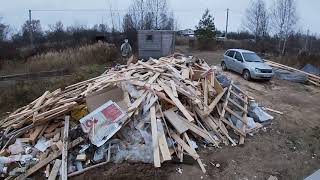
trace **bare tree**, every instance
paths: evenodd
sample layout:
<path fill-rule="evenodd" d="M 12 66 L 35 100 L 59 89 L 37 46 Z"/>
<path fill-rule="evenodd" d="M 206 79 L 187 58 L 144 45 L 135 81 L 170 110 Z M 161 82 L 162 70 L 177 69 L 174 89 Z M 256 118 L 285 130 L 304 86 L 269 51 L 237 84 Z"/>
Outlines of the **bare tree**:
<path fill-rule="evenodd" d="M 130 5 L 128 14 L 131 16 L 133 24 L 134 24 L 135 29 L 144 29 L 144 19 L 146 8 L 145 4 L 143 0 L 134 0 L 131 5 Z"/>
<path fill-rule="evenodd" d="M 132 16 L 130 14 L 126 14 L 123 19 L 123 22 L 122 27 L 124 32 L 130 32 L 135 30 L 135 27 Z"/>
<path fill-rule="evenodd" d="M 279 38 L 278 50 L 281 52 L 281 55 L 284 55 L 286 48 L 287 41 L 290 35 L 293 34 L 298 20 L 296 8 L 296 4 L 295 0 L 276 0 L 273 5 L 272 8 L 271 12 L 272 20 L 272 27 L 273 27 L 276 34 Z"/>
<path fill-rule="evenodd" d="M 169 8 L 167 4 L 167 0 L 134 0 L 129 9 L 128 15 L 129 14 L 130 15 L 136 30 L 143 29 L 174 29 L 173 13 L 169 11 Z"/>
<path fill-rule="evenodd" d="M 3 23 L 1 23 L 2 18 L 0 16 L 0 41 L 2 41 L 7 38 L 7 36 L 9 32 L 9 26 Z"/>
<path fill-rule="evenodd" d="M 246 9 L 246 15 L 244 21 L 244 26 L 251 32 L 255 35 L 255 39 L 257 42 L 257 38 L 260 38 L 266 36 L 268 32 L 268 26 L 269 18 L 264 0 L 251 0 L 250 6 Z"/>

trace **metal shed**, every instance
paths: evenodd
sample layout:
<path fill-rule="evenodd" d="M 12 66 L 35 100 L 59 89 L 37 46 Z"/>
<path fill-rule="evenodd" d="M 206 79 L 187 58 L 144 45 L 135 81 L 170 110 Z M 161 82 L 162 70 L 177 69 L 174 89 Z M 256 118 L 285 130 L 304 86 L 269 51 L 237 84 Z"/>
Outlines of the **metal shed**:
<path fill-rule="evenodd" d="M 141 58 L 148 59 L 149 57 L 158 58 L 160 57 L 169 55 L 173 53 L 175 49 L 175 33 L 174 31 L 164 30 L 141 30 L 139 31 L 138 32 L 138 46 L 139 58 Z"/>

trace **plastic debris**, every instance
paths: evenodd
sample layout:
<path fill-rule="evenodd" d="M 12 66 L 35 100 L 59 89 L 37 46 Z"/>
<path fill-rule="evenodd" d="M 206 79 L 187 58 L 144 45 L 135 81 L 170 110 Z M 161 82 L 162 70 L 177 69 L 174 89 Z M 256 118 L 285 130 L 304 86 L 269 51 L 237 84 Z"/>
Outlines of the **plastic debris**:
<path fill-rule="evenodd" d="M 37 143 L 34 147 L 41 151 L 41 152 L 45 152 L 47 148 L 51 146 L 53 144 L 53 140 L 52 139 L 47 141 L 46 138 L 42 137 L 37 141 Z"/>
<path fill-rule="evenodd" d="M 16 142 L 8 147 L 8 149 L 10 152 L 10 153 L 14 155 L 19 154 L 25 151 L 25 150 L 22 143 L 18 140 L 16 140 Z"/>
<path fill-rule="evenodd" d="M 308 76 L 302 73 L 298 72 L 294 72 L 282 69 L 276 69 L 275 67 L 274 71 L 275 77 L 277 77 L 279 79 L 286 80 L 294 82 L 302 83 L 306 83 L 308 80 Z"/>
<path fill-rule="evenodd" d="M 270 121 L 268 120 L 273 120 L 273 116 L 269 115 L 269 114 L 262 110 L 254 100 L 251 100 L 249 104 L 248 113 L 248 115 L 254 119 L 255 121 L 263 123 L 262 122 Z"/>

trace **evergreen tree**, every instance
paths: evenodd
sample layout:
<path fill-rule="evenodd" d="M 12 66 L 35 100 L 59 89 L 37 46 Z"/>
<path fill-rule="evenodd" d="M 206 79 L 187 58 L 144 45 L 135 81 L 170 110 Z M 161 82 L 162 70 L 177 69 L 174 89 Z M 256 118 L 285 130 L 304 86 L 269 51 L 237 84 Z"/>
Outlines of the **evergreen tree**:
<path fill-rule="evenodd" d="M 214 23 L 214 19 L 209 10 L 207 8 L 205 12 L 202 17 L 202 18 L 199 22 L 198 26 L 196 26 L 195 35 L 196 36 L 199 43 L 199 48 L 202 49 L 207 49 L 214 45 L 216 32 L 216 28 Z"/>

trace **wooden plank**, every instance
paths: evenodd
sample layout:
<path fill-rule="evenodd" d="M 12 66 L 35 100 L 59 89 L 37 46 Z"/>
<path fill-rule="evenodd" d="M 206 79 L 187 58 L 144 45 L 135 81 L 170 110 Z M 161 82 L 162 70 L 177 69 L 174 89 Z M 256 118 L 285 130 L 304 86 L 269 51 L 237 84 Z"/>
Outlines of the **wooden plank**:
<path fill-rule="evenodd" d="M 159 85 L 163 88 L 166 93 L 175 104 L 178 108 L 188 120 L 189 122 L 193 122 L 194 120 L 193 118 L 189 113 L 185 107 L 180 101 L 178 98 L 174 97 L 174 94 L 173 96 L 172 92 L 168 86 L 164 84 L 161 80 L 157 79 L 159 80 L 157 81 Z"/>
<path fill-rule="evenodd" d="M 231 94 L 235 96 L 243 102 L 246 103 L 248 103 L 244 101 L 246 100 L 242 98 L 244 97 L 242 97 L 232 90 L 229 90 Z"/>
<path fill-rule="evenodd" d="M 51 115 L 55 113 L 63 110 L 68 109 L 75 106 L 76 105 L 78 104 L 75 102 L 70 102 L 72 103 L 68 103 L 64 105 L 50 110 L 43 113 L 39 114 L 36 116 L 36 120 L 40 119 L 38 118 L 43 118 L 43 117 Z"/>
<path fill-rule="evenodd" d="M 192 123 L 188 122 L 188 120 L 184 118 L 179 115 L 178 116 L 178 117 L 186 122 L 186 125 L 189 129 L 190 130 L 201 137 L 205 139 L 211 143 L 215 144 L 216 143 L 214 139 L 206 133 L 207 132 L 203 130 L 203 129 Z"/>
<path fill-rule="evenodd" d="M 245 120 L 239 115 L 233 111 L 228 107 L 225 107 L 225 109 L 226 111 L 234 116 L 241 121 L 246 125 L 247 125 L 247 121 L 246 123 Z"/>
<path fill-rule="evenodd" d="M 39 125 L 41 126 L 37 126 L 34 131 L 30 136 L 29 138 L 32 143 L 34 143 L 38 136 L 42 131 L 45 127 L 45 125 Z"/>
<path fill-rule="evenodd" d="M 214 88 L 218 94 L 222 93 L 224 89 L 222 87 L 219 82 L 215 77 L 214 79 Z"/>
<path fill-rule="evenodd" d="M 57 159 L 56 160 L 52 169 L 49 176 L 48 180 L 55 180 L 58 174 L 61 164 L 61 160 Z"/>
<path fill-rule="evenodd" d="M 128 112 L 134 111 L 138 106 L 139 108 L 139 106 L 147 95 L 148 93 L 148 91 L 146 90 L 144 90 L 141 97 L 140 97 L 133 103 L 132 104 L 130 108 L 128 108 Z M 144 85 L 147 86 L 147 84 L 150 84 L 154 82 L 160 75 L 160 73 L 156 73 L 154 76 L 150 77 L 146 84 Z"/>
<path fill-rule="evenodd" d="M 63 140 L 62 157 L 61 174 L 62 180 L 67 180 L 67 172 L 68 166 L 67 162 L 68 160 L 67 156 L 68 152 L 68 140 L 69 124 L 70 116 L 65 116 L 64 128 L 63 135 Z"/>
<path fill-rule="evenodd" d="M 141 95 L 143 96 L 141 96 L 133 103 L 132 104 L 128 109 L 128 113 L 129 112 L 136 110 L 136 108 L 138 108 L 142 102 L 146 97 L 148 93 L 148 91 L 146 91 Z"/>
<path fill-rule="evenodd" d="M 203 173 L 206 173 L 206 170 L 200 158 L 198 158 L 197 161 Z M 191 140 L 189 138 L 187 134 L 187 133 L 182 134 L 184 135 L 184 137 L 191 148 L 195 150 L 192 146 Z"/>
<path fill-rule="evenodd" d="M 231 80 L 231 83 L 228 89 L 227 98 L 226 96 L 226 101 L 224 103 L 222 111 L 220 115 L 220 119 L 218 120 L 222 121 L 238 132 L 240 134 L 244 136 L 244 133 L 232 124 L 232 123 L 225 119 L 225 114 L 228 103 L 228 100 L 230 96 L 233 82 Z M 234 144 L 236 143 L 232 140 L 232 138 L 228 136 L 227 136 L 227 137 L 233 145 Z M 225 134 L 228 134 L 227 130 L 225 129 L 223 130 Z M 218 126 L 223 128 L 223 126 L 222 125 Z"/>
<path fill-rule="evenodd" d="M 171 87 L 174 97 L 178 98 L 178 94 L 177 91 L 176 86 L 173 80 L 170 80 Z"/>
<path fill-rule="evenodd" d="M 242 93 L 244 95 L 248 97 L 249 97 L 249 95 L 241 89 L 239 89 L 241 88 L 233 84 L 233 82 L 231 82 L 232 87 L 236 88 L 236 89 Z"/>
<path fill-rule="evenodd" d="M 215 107 L 221 99 L 227 90 L 227 88 L 225 88 L 221 93 L 217 95 L 215 99 L 213 100 L 209 106 L 209 109 L 203 113 L 205 114 L 203 115 L 207 116 L 212 112 Z"/>
<path fill-rule="evenodd" d="M 243 123 L 241 128 L 242 132 L 244 132 L 246 136 L 246 130 L 247 118 L 247 114 L 246 110 L 243 114 L 243 121 L 244 119 L 245 123 Z M 239 144 L 244 144 L 245 137 L 244 136 L 240 136 Z M 245 102 L 244 107 L 244 109 L 247 109 L 247 105 Z M 245 97 L 245 100 L 248 101 L 248 97 Z"/>
<path fill-rule="evenodd" d="M 189 73 L 190 75 L 190 69 L 186 68 L 187 69 L 182 69 L 182 78 L 185 79 L 189 79 L 190 77 Z"/>
<path fill-rule="evenodd" d="M 157 119 L 158 136 L 160 151 L 162 155 L 162 157 L 164 161 L 171 160 L 171 156 L 168 146 L 166 139 L 165 133 L 164 130 L 163 125 L 160 119 Z"/>
<path fill-rule="evenodd" d="M 220 119 L 225 123 L 232 128 L 241 135 L 244 136 L 245 136 L 245 133 L 243 132 L 239 129 L 226 119 L 223 117 Z"/>
<path fill-rule="evenodd" d="M 161 73 L 165 71 L 163 69 L 155 68 L 152 66 L 148 64 L 141 61 L 138 61 L 138 65 L 139 64 L 145 67 L 146 68 L 156 72 L 160 72 Z"/>
<path fill-rule="evenodd" d="M 168 110 L 163 112 L 165 117 L 166 117 L 173 126 L 178 132 L 180 134 L 181 134 L 188 130 L 189 128 L 187 127 L 185 122 L 179 118 L 179 116 L 172 110 Z"/>
<path fill-rule="evenodd" d="M 47 164 L 45 173 L 45 177 L 48 178 L 50 174 L 50 164 Z"/>
<path fill-rule="evenodd" d="M 158 137 L 157 128 L 156 115 L 155 106 L 153 106 L 150 108 L 151 122 L 152 137 L 153 147 L 154 164 L 155 167 L 161 167 L 159 149 Z"/>
<path fill-rule="evenodd" d="M 208 105 L 208 82 L 206 77 L 204 80 L 203 90 L 204 88 L 204 104 L 207 105 Z"/>
<path fill-rule="evenodd" d="M 215 132 L 218 136 L 219 137 L 222 139 L 224 139 L 224 138 L 220 133 L 218 130 L 219 128 L 217 124 L 213 121 L 213 117 L 211 116 L 203 116 L 200 114 L 200 110 L 199 108 L 195 108 L 196 113 L 197 113 L 203 122 Z"/>
<path fill-rule="evenodd" d="M 49 163 L 55 159 L 57 159 L 60 155 L 61 157 L 62 152 L 60 151 L 56 153 L 54 153 L 52 154 L 45 159 L 39 162 L 33 166 L 29 169 L 28 169 L 26 173 L 20 175 L 15 179 L 19 180 L 23 180 L 27 178 L 29 176 L 33 174 L 43 167 L 47 165 Z M 69 149 L 74 147 L 78 145 L 79 144 L 84 141 L 84 139 L 80 137 L 79 137 L 71 143 L 68 147 Z"/>
<path fill-rule="evenodd" d="M 177 69 L 168 64 L 167 63 L 168 70 L 169 68 L 172 72 L 172 73 L 174 76 L 175 77 L 179 79 L 183 79 L 183 78 L 180 73 Z"/>
<path fill-rule="evenodd" d="M 290 70 L 296 71 L 307 75 L 312 77 L 316 79 L 320 79 L 320 76 L 315 75 L 310 73 L 308 73 L 304 71 L 294 68 L 278 63 L 268 60 L 266 60 L 266 62 L 272 64 L 270 65 L 275 65 L 279 67 L 286 68 Z"/>
<path fill-rule="evenodd" d="M 36 101 L 36 103 L 33 108 L 37 108 L 41 105 L 42 105 L 47 96 L 47 95 L 51 92 L 47 91 Z"/>
<path fill-rule="evenodd" d="M 238 108 L 244 112 L 248 113 L 247 112 L 247 109 L 246 109 L 233 100 L 229 97 L 228 100 L 230 102 Z M 247 105 L 247 103 L 243 103 L 246 105 Z"/>
<path fill-rule="evenodd" d="M 181 146 L 182 146 L 185 151 L 196 160 L 197 158 L 198 160 L 199 156 L 194 149 L 193 149 L 188 145 L 175 133 L 171 131 L 170 134 L 173 139 Z"/>
<path fill-rule="evenodd" d="M 279 111 L 269 108 L 267 108 L 265 107 L 261 109 L 265 110 L 276 113 L 281 115 L 285 114 L 283 112 Z"/>

